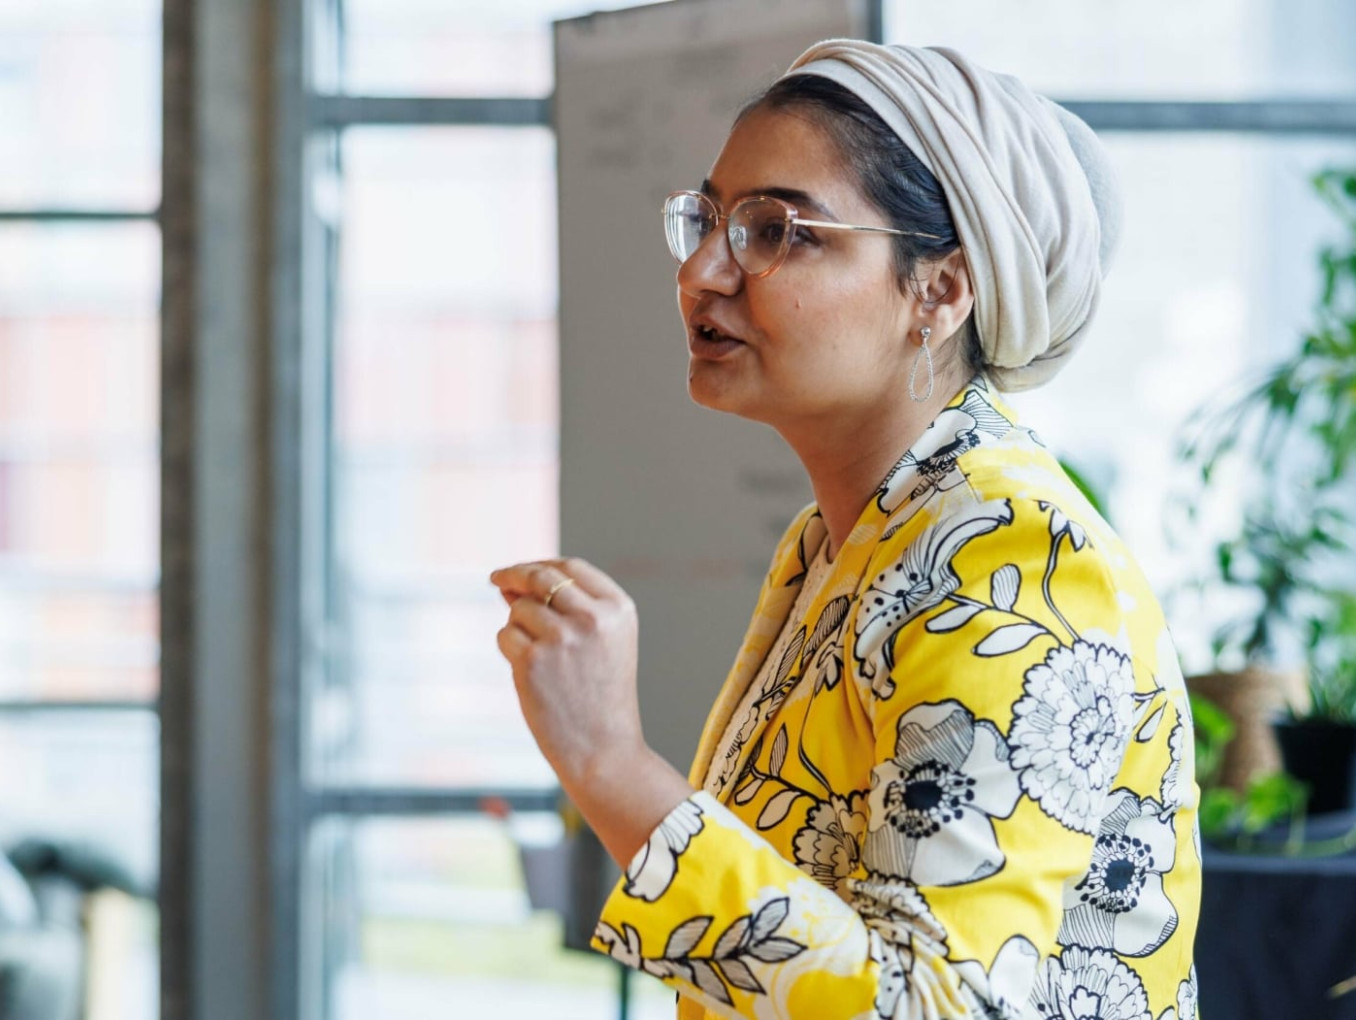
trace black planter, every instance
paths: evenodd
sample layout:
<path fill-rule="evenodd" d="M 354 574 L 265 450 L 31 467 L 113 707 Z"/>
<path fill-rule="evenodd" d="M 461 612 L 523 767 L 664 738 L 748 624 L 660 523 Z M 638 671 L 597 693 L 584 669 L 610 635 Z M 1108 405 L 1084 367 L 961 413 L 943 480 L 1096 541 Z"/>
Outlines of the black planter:
<path fill-rule="evenodd" d="M 1282 720 L 1274 724 L 1285 770 L 1296 779 L 1308 785 L 1310 792 L 1307 810 L 1309 814 L 1356 810 L 1356 724 L 1313 720 Z"/>

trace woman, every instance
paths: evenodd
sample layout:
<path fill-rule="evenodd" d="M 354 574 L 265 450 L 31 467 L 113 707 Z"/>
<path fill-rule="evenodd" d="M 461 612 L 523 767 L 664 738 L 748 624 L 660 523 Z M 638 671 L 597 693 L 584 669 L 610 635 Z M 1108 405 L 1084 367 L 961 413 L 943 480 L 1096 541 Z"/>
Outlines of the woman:
<path fill-rule="evenodd" d="M 781 540 L 739 657 L 710 716 L 688 780 L 646 746 L 637 713 L 634 608 L 612 579 L 578 559 L 517 565 L 492 575 L 512 608 L 499 638 L 531 729 L 564 788 L 626 873 L 604 908 L 595 946 L 679 989 L 679 1017 L 1103 1017 L 1183 1020 L 1196 1014 L 1192 949 L 1199 893 L 1190 720 L 1177 660 L 1158 605 L 1126 549 L 994 391 L 1032 387 L 1057 372 L 1089 328 L 1116 228 L 1106 157 L 1088 127 L 1012 79 L 983 71 L 953 52 L 835 41 L 815 45 L 739 117 L 701 192 L 675 193 L 664 209 L 690 351 L 689 392 L 698 403 L 773 425 L 802 459 L 816 498 Z"/>

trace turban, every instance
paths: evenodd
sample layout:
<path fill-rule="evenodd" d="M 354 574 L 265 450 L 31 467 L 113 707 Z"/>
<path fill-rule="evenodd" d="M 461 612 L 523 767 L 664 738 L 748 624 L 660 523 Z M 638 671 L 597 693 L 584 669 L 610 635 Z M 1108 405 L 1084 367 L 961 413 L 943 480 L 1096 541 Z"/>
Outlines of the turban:
<path fill-rule="evenodd" d="M 786 74 L 814 74 L 833 80 L 866 102 L 939 180 L 948 201 L 975 292 L 974 318 L 988 374 L 1000 389 L 1012 391 L 1035 387 L 1053 376 L 1082 341 L 1099 302 L 1101 284 L 1119 229 L 1119 203 L 1114 176 L 1104 147 L 1083 121 L 1012 77 L 988 72 L 950 49 L 879 45 L 853 40 L 828 40 L 811 47 L 793 63 Z"/>

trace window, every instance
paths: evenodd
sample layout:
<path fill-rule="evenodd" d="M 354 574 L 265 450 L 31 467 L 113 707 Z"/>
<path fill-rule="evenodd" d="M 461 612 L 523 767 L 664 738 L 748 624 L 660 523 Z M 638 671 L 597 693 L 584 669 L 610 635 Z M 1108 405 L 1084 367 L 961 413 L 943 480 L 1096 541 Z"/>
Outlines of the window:
<path fill-rule="evenodd" d="M 302 978 L 306 1016 L 336 1020 L 373 1016 L 422 1018 L 440 1010 L 592 1018 L 614 1013 L 621 973 L 602 957 L 563 950 L 560 918 L 529 903 L 527 874 L 562 836 L 553 777 L 521 719 L 510 673 L 494 643 L 504 609 L 487 576 L 496 565 L 558 552 L 558 515 L 555 149 L 542 101 L 550 92 L 550 20 L 582 12 L 573 2 L 457 5 L 352 0 L 316 13 L 319 51 L 336 55 L 315 84 L 327 112 L 309 185 L 326 240 L 306 255 L 333 267 L 326 286 L 327 416 L 324 529 L 322 659 L 304 691 L 306 783 L 316 791 L 317 815 L 304 834 L 304 896 L 300 924 L 315 967 Z M 632 1015 L 668 1017 L 673 993 L 641 977 Z"/>
<path fill-rule="evenodd" d="M 1323 166 L 1356 164 L 1356 124 L 1335 102 L 1356 89 L 1356 13 L 1346 5 L 1209 2 L 1184 8 L 1157 1 L 1095 8 L 1049 0 L 1027 4 L 1018 17 L 1010 5 L 986 0 L 960 7 L 896 0 L 886 5 L 886 37 L 918 45 L 950 45 L 986 66 L 1022 77 L 1032 87 L 1079 109 L 1104 136 L 1118 173 L 1128 213 L 1091 336 L 1064 372 L 1033 394 L 1014 394 L 1010 402 L 1034 428 L 1106 495 L 1112 520 L 1161 594 L 1172 595 L 1189 579 L 1209 575 L 1212 549 L 1200 541 L 1184 546 L 1177 519 L 1164 513 L 1185 482 L 1174 455 L 1188 415 L 1227 385 L 1287 352 L 1307 325 L 1319 291 L 1317 249 L 1339 229 L 1313 193 L 1308 179 Z M 1209 639 L 1230 593 L 1204 605 L 1184 604 L 1169 617 L 1187 670 L 1209 668 Z M 1297 101 L 1290 110 L 1259 110 L 1249 101 L 1274 97 Z M 1225 116 L 1251 120 L 1248 133 L 1217 130 Z M 1300 115 L 1316 127 L 1303 133 L 1289 129 Z"/>
<path fill-rule="evenodd" d="M 21 840 L 79 841 L 125 871 L 145 896 L 152 893 L 156 875 L 158 729 L 154 710 L 158 687 L 158 369 L 159 237 L 154 215 L 159 196 L 159 4 L 154 0 L 13 0 L 0 9 L 0 315 L 0 804 L 0 843 L 9 848 Z M 155 914 L 150 901 L 105 892 L 92 900 L 87 943 L 97 966 L 87 975 L 90 1015 L 146 1020 L 157 1014 Z"/>

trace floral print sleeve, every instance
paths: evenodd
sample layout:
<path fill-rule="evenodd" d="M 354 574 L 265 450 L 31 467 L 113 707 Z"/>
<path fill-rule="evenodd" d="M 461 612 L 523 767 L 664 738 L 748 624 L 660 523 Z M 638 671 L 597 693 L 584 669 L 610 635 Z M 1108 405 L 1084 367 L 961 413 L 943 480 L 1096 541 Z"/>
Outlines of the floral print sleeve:
<path fill-rule="evenodd" d="M 672 812 L 633 860 L 604 909 L 594 943 L 600 950 L 678 987 L 681 1017 L 1034 1018 L 1189 1020 L 1196 1014 L 1191 952 L 1199 890 L 1188 714 L 1180 673 L 1156 603 L 1114 535 L 1065 482 L 1034 437 L 983 417 L 991 399 L 972 391 L 957 399 L 958 429 L 990 428 L 986 437 L 925 436 L 904 479 L 888 484 L 836 560 L 838 578 L 815 597 L 801 626 L 800 659 L 773 711 L 748 720 L 736 765 Z M 761 602 L 776 605 L 780 586 L 794 589 L 814 520 L 802 518 L 779 554 Z M 942 439 L 955 455 L 937 464 Z"/>

